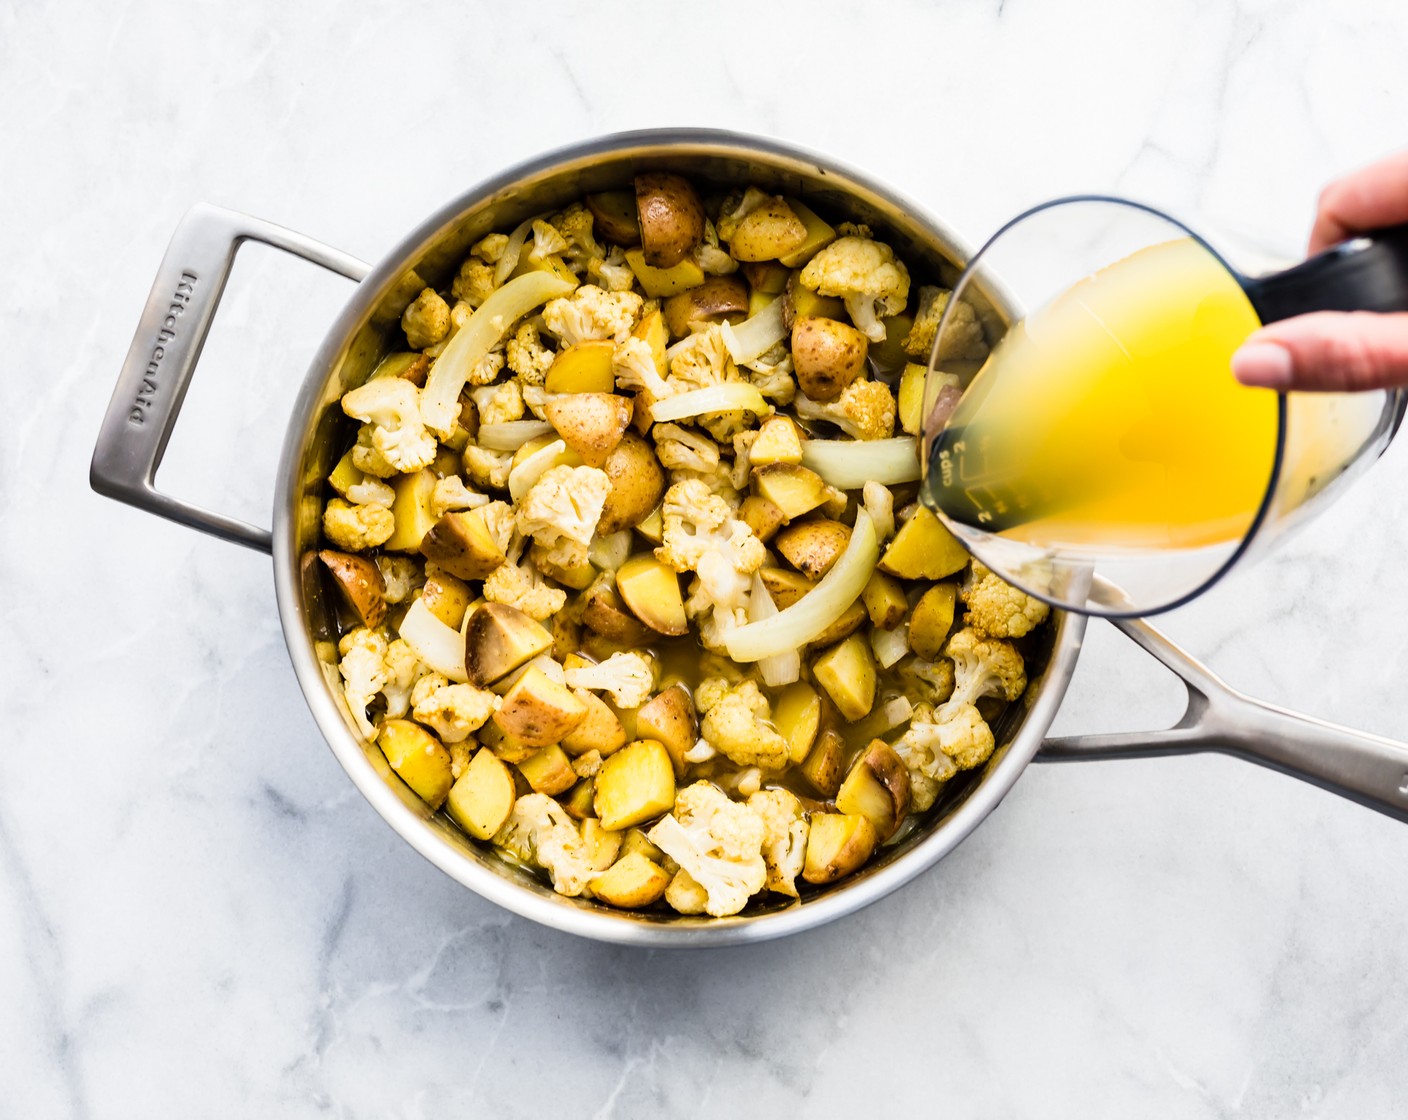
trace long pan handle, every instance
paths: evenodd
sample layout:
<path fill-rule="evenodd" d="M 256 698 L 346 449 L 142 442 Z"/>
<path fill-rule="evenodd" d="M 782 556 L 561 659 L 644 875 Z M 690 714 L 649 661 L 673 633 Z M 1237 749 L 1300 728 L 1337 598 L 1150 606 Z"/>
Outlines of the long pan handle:
<path fill-rule="evenodd" d="M 1401 821 L 1408 822 L 1408 745 L 1276 707 L 1237 692 L 1166 636 L 1142 620 L 1125 620 L 1113 624 L 1182 679 L 1188 690 L 1188 708 L 1174 727 L 1157 731 L 1059 737 L 1046 740 L 1036 757 L 1037 761 L 1076 761 L 1097 759 L 1151 757 L 1207 751 L 1225 753 L 1274 769 L 1338 794 Z"/>

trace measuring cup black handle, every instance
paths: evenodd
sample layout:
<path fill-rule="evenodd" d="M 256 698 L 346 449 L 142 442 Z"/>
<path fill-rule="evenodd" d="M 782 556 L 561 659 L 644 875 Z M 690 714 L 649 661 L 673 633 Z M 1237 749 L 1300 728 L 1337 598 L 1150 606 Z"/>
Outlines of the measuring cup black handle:
<path fill-rule="evenodd" d="M 1363 311 L 1386 312 L 1408 311 L 1408 224 L 1361 235 L 1324 251 L 1288 269 L 1262 277 L 1242 279 L 1242 285 L 1263 324 L 1314 311 Z"/>

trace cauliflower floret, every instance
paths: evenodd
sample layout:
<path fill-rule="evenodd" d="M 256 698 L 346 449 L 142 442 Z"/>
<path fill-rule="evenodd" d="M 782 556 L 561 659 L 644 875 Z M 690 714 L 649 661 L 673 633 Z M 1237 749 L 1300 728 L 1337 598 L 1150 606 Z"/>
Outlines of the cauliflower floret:
<path fill-rule="evenodd" d="M 678 913 L 688 915 L 705 914 L 709 896 L 704 888 L 684 870 L 680 869 L 675 872 L 665 892 L 665 901 Z"/>
<path fill-rule="evenodd" d="M 966 624 L 982 635 L 995 638 L 1021 638 L 1049 617 L 1049 605 L 1007 584 L 984 566 L 975 562 L 970 577 L 960 588 L 960 596 L 967 609 Z"/>
<path fill-rule="evenodd" d="M 364 424 L 359 428 L 356 442 L 352 450 L 352 463 L 361 472 L 383 479 L 390 478 L 400 473 L 376 448 L 373 443 L 373 436 L 377 426 L 373 424 Z"/>
<path fill-rule="evenodd" d="M 434 730 L 445 744 L 462 742 L 483 725 L 501 705 L 501 698 L 489 691 L 464 683 L 452 683 L 441 674 L 431 673 L 420 678 L 411 691 L 411 711 L 414 719 Z"/>
<path fill-rule="evenodd" d="M 660 423 L 653 427 L 651 433 L 656 445 L 656 454 L 663 467 L 672 470 L 690 470 L 710 473 L 720 464 L 720 453 L 717 444 L 703 435 L 688 430 L 675 423 Z"/>
<path fill-rule="evenodd" d="M 340 498 L 333 498 L 326 506 L 323 516 L 323 532 L 330 542 L 339 548 L 348 551 L 359 551 L 379 546 L 390 538 L 395 528 L 395 519 L 390 510 L 380 505 L 364 504 L 352 504 Z"/>
<path fill-rule="evenodd" d="M 856 235 L 842 237 L 820 251 L 803 269 L 800 280 L 803 285 L 826 296 L 841 297 L 855 326 L 875 342 L 883 342 L 887 333 L 879 317 L 903 312 L 908 299 L 911 278 L 904 264 L 896 258 L 891 246 Z"/>
<path fill-rule="evenodd" d="M 1027 684 L 1022 657 L 1010 643 L 1000 639 L 984 637 L 971 627 L 966 627 L 950 637 L 944 651 L 954 664 L 955 684 L 953 694 L 939 711 L 940 720 L 946 718 L 944 712 L 975 703 L 980 697 L 993 696 L 1012 702 L 1022 694 Z"/>
<path fill-rule="evenodd" d="M 711 386 L 739 379 L 739 372 L 729 352 L 719 325 L 713 325 L 690 336 L 689 343 L 676 351 L 669 361 L 669 380 L 677 391 L 687 391 Z"/>
<path fill-rule="evenodd" d="M 616 652 L 604 661 L 597 664 L 567 669 L 565 673 L 566 684 L 572 687 L 608 692 L 617 708 L 637 709 L 647 701 L 655 688 L 654 670 L 650 658 L 638 652 Z"/>
<path fill-rule="evenodd" d="M 542 311 L 546 327 L 566 345 L 592 340 L 611 339 L 620 344 L 628 338 L 640 315 L 643 303 L 642 297 L 632 292 L 607 292 L 593 285 L 583 285 L 570 295 L 549 301 Z"/>
<path fill-rule="evenodd" d="M 705 912 L 717 918 L 741 912 L 751 896 L 763 889 L 768 874 L 762 852 L 765 831 L 763 821 L 747 806 L 733 802 L 715 786 L 702 780 L 678 792 L 673 812 L 662 818 L 650 831 L 647 837 L 679 865 L 706 893 Z"/>
<path fill-rule="evenodd" d="M 910 689 L 922 695 L 932 704 L 941 704 L 952 695 L 954 687 L 953 662 L 944 657 L 933 663 L 916 658 L 911 658 L 901 664 L 900 673 Z"/>
<path fill-rule="evenodd" d="M 531 536 L 540 544 L 550 547 L 562 537 L 585 546 L 590 544 L 611 488 L 610 478 L 602 469 L 587 466 L 571 467 L 566 465 L 554 467 L 543 474 L 523 496 L 517 512 L 517 527 L 522 536 Z"/>
<path fill-rule="evenodd" d="M 469 386 L 488 386 L 497 380 L 505 365 L 505 352 L 501 350 L 492 350 L 470 369 L 465 382 Z"/>
<path fill-rule="evenodd" d="M 568 249 L 568 242 L 554 226 L 543 220 L 537 219 L 532 222 L 533 245 L 528 254 L 528 259 L 535 262 L 540 262 L 547 256 L 564 252 Z"/>
<path fill-rule="evenodd" d="M 431 512 L 436 519 L 451 511 L 476 508 L 489 502 L 487 495 L 470 490 L 458 475 L 451 475 L 436 481 L 431 498 Z"/>
<path fill-rule="evenodd" d="M 365 475 L 360 481 L 349 486 L 345 495 L 348 501 L 355 505 L 376 505 L 390 509 L 394 503 L 395 493 L 392 487 L 376 477 Z"/>
<path fill-rule="evenodd" d="M 512 452 L 498 452 L 470 443 L 465 447 L 462 457 L 463 465 L 471 480 L 476 486 L 487 489 L 502 490 L 507 488 L 509 474 L 512 468 Z"/>
<path fill-rule="evenodd" d="M 988 349 L 982 325 L 972 306 L 963 300 L 959 300 L 939 349 L 938 357 L 942 360 L 954 359 L 981 360 L 987 356 Z M 917 310 L 913 325 L 903 343 L 904 350 L 912 357 L 927 359 L 944 313 L 952 297 L 952 291 L 931 286 L 919 288 Z"/>
<path fill-rule="evenodd" d="M 507 246 L 509 238 L 506 234 L 495 232 L 487 235 L 471 247 L 471 253 L 487 263 L 494 264 L 501 258 Z"/>
<path fill-rule="evenodd" d="M 412 472 L 428 465 L 435 457 L 437 446 L 435 438 L 427 429 L 421 417 L 419 391 L 408 380 L 385 377 L 372 380 L 344 395 L 340 405 L 347 415 L 374 425 L 371 435 L 372 447 L 399 472 Z"/>
<path fill-rule="evenodd" d="M 556 220 L 554 224 L 563 242 L 562 248 L 555 251 L 563 254 L 567 262 L 576 269 L 590 269 L 591 263 L 602 258 L 606 251 L 597 241 L 594 235 L 594 220 L 590 212 L 580 203 L 573 203 Z"/>
<path fill-rule="evenodd" d="M 893 747 L 910 773 L 912 802 L 914 810 L 922 813 L 932 806 L 942 785 L 960 771 L 976 768 L 988 760 L 994 748 L 994 737 L 988 724 L 972 704 L 963 704 L 953 709 L 946 705 L 937 712 L 927 704 L 916 707 L 909 727 Z"/>
<path fill-rule="evenodd" d="M 733 484 L 731 467 L 726 463 L 722 462 L 709 471 L 699 471 L 687 469 L 675 469 L 668 472 L 672 484 L 690 481 L 698 481 L 704 484 L 708 491 L 725 502 L 735 514 L 740 507 L 743 495 Z"/>
<path fill-rule="evenodd" d="M 513 508 L 508 502 L 494 501 L 480 509 L 479 516 L 485 525 L 492 539 L 511 561 L 516 563 L 521 555 L 525 542 L 523 537 L 518 533 L 516 520 Z"/>
<path fill-rule="evenodd" d="M 574 772 L 578 777 L 583 779 L 595 777 L 599 771 L 604 760 L 599 750 L 591 749 L 571 760 L 571 766 Z"/>
<path fill-rule="evenodd" d="M 734 194 L 726 198 L 722 206 L 716 232 L 716 236 L 730 242 L 736 233 L 739 222 L 750 213 L 769 202 L 772 196 L 756 187 L 749 185 L 741 196 Z"/>
<path fill-rule="evenodd" d="M 444 299 L 431 288 L 425 287 L 407 307 L 401 318 L 401 325 L 411 349 L 419 350 L 440 342 L 448 333 L 450 326 L 450 308 Z"/>
<path fill-rule="evenodd" d="M 676 390 L 659 372 L 652 349 L 646 341 L 633 337 L 617 344 L 613 356 L 613 373 L 618 388 L 635 390 L 646 395 L 646 404 L 672 395 Z"/>
<path fill-rule="evenodd" d="M 527 385 L 542 385 L 556 354 L 543 346 L 539 329 L 533 322 L 523 322 L 506 345 L 507 365 Z"/>
<path fill-rule="evenodd" d="M 388 671 L 386 663 L 387 639 L 378 632 L 363 628 L 357 628 L 342 636 L 338 644 L 340 656 L 339 671 L 344 681 L 343 688 L 344 696 L 352 716 L 364 736 L 370 739 L 376 736 L 376 728 L 366 717 L 366 709 L 387 683 Z"/>
<path fill-rule="evenodd" d="M 809 826 L 798 798 L 787 790 L 770 789 L 752 793 L 745 804 L 764 822 L 764 838 L 762 853 L 767 871 L 766 888 L 791 897 L 799 897 L 795 881 L 803 868 Z"/>
<path fill-rule="evenodd" d="M 563 609 L 566 602 L 566 593 L 547 584 L 531 565 L 522 565 L 506 562 L 493 571 L 483 582 L 483 595 L 486 600 L 514 607 L 540 622 L 547 620 Z"/>
<path fill-rule="evenodd" d="M 505 850 L 524 863 L 535 864 L 548 872 L 555 891 L 569 897 L 581 895 L 596 871 L 590 858 L 591 854 L 574 821 L 556 801 L 544 794 L 532 793 L 518 798 L 507 821 L 493 838 L 492 843 Z"/>
<path fill-rule="evenodd" d="M 522 418 L 525 410 L 522 392 L 517 382 L 512 380 L 497 384 L 493 384 L 474 389 L 470 394 L 478 412 L 480 424 L 495 424 L 515 421 Z"/>
<path fill-rule="evenodd" d="M 817 403 L 804 395 L 798 395 L 794 403 L 798 417 L 810 420 L 824 420 L 836 425 L 853 438 L 867 440 L 889 438 L 893 433 L 896 416 L 896 403 L 890 388 L 882 382 L 871 380 L 857 380 L 846 387 L 836 401 L 824 404 Z"/>
<path fill-rule="evenodd" d="M 783 351 L 780 342 L 777 347 L 767 352 L 758 360 L 748 365 L 747 379 L 763 396 L 776 403 L 784 406 L 792 403 L 797 393 L 797 385 L 793 375 L 794 369 L 791 353 Z"/>
<path fill-rule="evenodd" d="M 587 271 L 589 278 L 608 291 L 615 292 L 629 291 L 634 287 L 635 277 L 625 258 L 624 253 L 619 247 L 614 246 L 604 258 L 594 258 L 587 262 Z"/>
<path fill-rule="evenodd" d="M 375 556 L 375 562 L 382 576 L 385 590 L 384 595 L 387 602 L 391 604 L 398 604 L 409 600 L 416 590 L 425 584 L 425 575 L 415 560 L 410 557 L 391 554 Z"/>
<path fill-rule="evenodd" d="M 486 300 L 495 288 L 495 269 L 493 265 L 472 255 L 464 261 L 452 283 L 451 294 L 455 299 L 463 301 L 476 308 Z"/>
<path fill-rule="evenodd" d="M 771 725 L 771 710 L 768 701 L 753 680 L 747 679 L 727 690 L 705 709 L 700 728 L 701 736 L 721 753 L 740 766 L 755 766 L 772 770 L 782 769 L 789 760 L 789 744 Z"/>
<path fill-rule="evenodd" d="M 662 545 L 655 550 L 655 557 L 678 572 L 693 571 L 698 575 L 702 593 L 714 608 L 729 611 L 746 609 L 752 574 L 766 561 L 766 548 L 747 524 L 733 517 L 733 510 L 724 499 L 711 493 L 704 482 L 692 479 L 673 484 L 666 493 L 663 504 L 663 524 Z"/>
<path fill-rule="evenodd" d="M 385 659 L 387 676 L 386 682 L 381 691 L 386 701 L 386 715 L 390 718 L 401 718 L 409 711 L 411 693 L 416 682 L 426 673 L 430 671 L 419 659 L 411 647 L 404 640 L 397 638 L 389 643 Z"/>

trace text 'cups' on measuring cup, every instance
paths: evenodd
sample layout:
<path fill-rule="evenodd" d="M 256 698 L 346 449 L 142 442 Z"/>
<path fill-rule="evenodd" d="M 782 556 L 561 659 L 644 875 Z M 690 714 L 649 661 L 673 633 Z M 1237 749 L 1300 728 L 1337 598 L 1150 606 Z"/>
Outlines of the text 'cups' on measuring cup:
<path fill-rule="evenodd" d="M 1288 270 L 1262 277 L 1245 277 L 1184 224 L 1141 203 L 1085 195 L 1038 205 L 1004 226 L 972 259 L 944 309 L 925 384 L 922 498 L 977 558 L 1011 583 L 1064 609 L 1111 617 L 1149 615 L 1180 605 L 1210 587 L 1229 569 L 1309 518 L 1384 449 L 1403 415 L 1406 395 L 1397 390 L 1350 394 L 1283 393 L 1240 386 L 1229 369 L 1233 352 L 1262 323 L 1316 309 L 1408 309 L 1408 227 L 1345 244 Z"/>

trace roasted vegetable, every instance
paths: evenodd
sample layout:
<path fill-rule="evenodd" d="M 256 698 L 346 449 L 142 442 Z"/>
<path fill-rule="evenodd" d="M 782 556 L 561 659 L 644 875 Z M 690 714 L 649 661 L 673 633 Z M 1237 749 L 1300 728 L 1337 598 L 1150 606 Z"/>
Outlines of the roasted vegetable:
<path fill-rule="evenodd" d="M 638 175 L 634 181 L 642 251 L 645 263 L 655 269 L 668 269 L 680 263 L 703 238 L 705 217 L 702 203 L 690 182 L 679 175 L 655 172 Z"/>
<path fill-rule="evenodd" d="M 675 781 L 673 765 L 664 745 L 654 740 L 635 740 L 604 761 L 596 777 L 594 809 L 604 828 L 621 829 L 640 824 L 670 810 L 675 800 Z"/>

